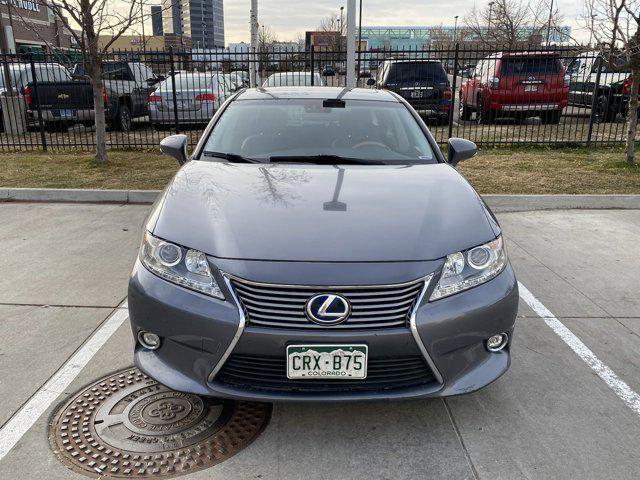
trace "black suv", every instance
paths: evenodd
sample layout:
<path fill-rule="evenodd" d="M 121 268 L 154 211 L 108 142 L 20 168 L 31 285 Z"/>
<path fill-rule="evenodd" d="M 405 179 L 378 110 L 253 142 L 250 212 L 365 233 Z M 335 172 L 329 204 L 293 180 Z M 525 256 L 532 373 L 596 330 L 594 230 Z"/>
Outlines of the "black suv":
<path fill-rule="evenodd" d="M 448 119 L 451 106 L 452 93 L 448 78 L 442 64 L 439 60 L 388 60 L 382 62 L 375 79 L 370 79 L 367 84 L 396 92 L 409 102 L 420 115 L 429 118 L 434 118 L 437 123 L 445 123 Z"/>

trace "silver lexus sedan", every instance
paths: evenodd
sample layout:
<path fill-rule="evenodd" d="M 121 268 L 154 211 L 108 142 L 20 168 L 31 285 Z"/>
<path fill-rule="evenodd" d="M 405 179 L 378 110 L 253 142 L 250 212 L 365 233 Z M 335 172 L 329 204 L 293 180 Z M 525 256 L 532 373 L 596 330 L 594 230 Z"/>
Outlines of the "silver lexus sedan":
<path fill-rule="evenodd" d="M 129 285 L 128 303 L 135 344 L 135 364 L 146 374 L 175 390 L 210 396 L 258 400 L 333 401 L 433 397 L 461 394 L 479 390 L 507 371 L 518 303 L 517 283 L 508 259 L 500 226 L 486 204 L 454 167 L 477 152 L 473 142 L 450 138 L 445 158 L 422 120 L 401 97 L 389 91 L 319 87 L 279 87 L 239 91 L 220 107 L 191 155 L 184 135 L 169 136 L 161 144 L 162 151 L 176 158 L 182 166 L 153 207 L 144 230 L 142 243 Z"/>

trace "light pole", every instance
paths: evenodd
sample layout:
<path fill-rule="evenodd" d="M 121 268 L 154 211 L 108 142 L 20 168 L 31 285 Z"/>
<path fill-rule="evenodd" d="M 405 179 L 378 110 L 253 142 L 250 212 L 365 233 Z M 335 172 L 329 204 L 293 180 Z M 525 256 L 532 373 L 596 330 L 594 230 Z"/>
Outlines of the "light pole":
<path fill-rule="evenodd" d="M 597 15 L 593 14 L 592 16 L 591 14 L 590 34 L 589 42 L 588 44 L 590 48 L 591 46 L 591 45 L 593 37 L 593 33 L 595 22 L 596 17 L 597 19 Z"/>
<path fill-rule="evenodd" d="M 342 51 L 342 46 L 343 26 L 343 14 L 344 6 L 340 6 L 339 33 L 339 45 L 338 49 Z"/>
<path fill-rule="evenodd" d="M 549 46 L 551 29 L 552 20 L 553 14 L 553 10 L 554 0 L 551 0 L 550 5 L 549 19 L 548 24 L 547 35 L 546 44 L 547 42 L 547 47 Z"/>
<path fill-rule="evenodd" d="M 360 74 L 361 64 L 361 41 L 362 19 L 362 0 L 359 0 L 359 16 L 358 39 L 358 57 L 357 66 L 358 78 Z"/>
<path fill-rule="evenodd" d="M 495 2 L 494 3 L 493 1 L 488 3 L 489 7 L 488 26 L 487 34 L 489 37 L 490 33 L 492 24 L 492 8 Z"/>
<path fill-rule="evenodd" d="M 258 74 L 257 53 L 259 40 L 258 29 L 258 0 L 251 0 L 250 21 L 250 48 L 249 65 L 250 83 L 251 87 L 257 87 L 259 81 Z"/>
<path fill-rule="evenodd" d="M 347 56 L 347 60 L 346 65 L 347 69 L 346 80 L 346 87 L 356 87 L 355 42 L 354 43 L 355 35 L 356 5 L 355 0 L 348 0 L 347 7 L 346 30 L 347 46 L 346 44 Z"/>
<path fill-rule="evenodd" d="M 454 44 L 456 43 L 457 39 L 457 25 L 459 16 L 457 15 L 453 17 L 455 21 L 454 24 L 454 31 L 453 40 Z"/>

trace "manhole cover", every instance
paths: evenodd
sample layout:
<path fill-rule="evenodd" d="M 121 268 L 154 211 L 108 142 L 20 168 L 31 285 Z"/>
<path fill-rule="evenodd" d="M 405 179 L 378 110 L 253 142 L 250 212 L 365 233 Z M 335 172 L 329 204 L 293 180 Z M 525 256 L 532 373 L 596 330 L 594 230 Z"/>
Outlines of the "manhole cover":
<path fill-rule="evenodd" d="M 93 476 L 140 477 L 174 476 L 209 467 L 230 457 L 250 444 L 261 432 L 269 421 L 271 410 L 270 404 L 214 399 L 173 391 L 149 378 L 137 369 L 131 368 L 105 378 L 86 388 L 60 409 L 50 426 L 49 436 L 53 450 L 63 463 L 74 470 Z"/>

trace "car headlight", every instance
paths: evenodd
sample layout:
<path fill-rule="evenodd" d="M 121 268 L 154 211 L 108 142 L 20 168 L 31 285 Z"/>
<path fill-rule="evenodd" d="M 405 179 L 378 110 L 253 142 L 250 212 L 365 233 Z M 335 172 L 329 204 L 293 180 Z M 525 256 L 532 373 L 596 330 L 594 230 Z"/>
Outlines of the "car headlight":
<path fill-rule="evenodd" d="M 501 236 L 491 242 L 472 248 L 465 252 L 458 252 L 448 255 L 439 281 L 430 298 L 433 301 L 468 289 L 491 280 L 503 270 L 507 261 L 502 238 Z"/>
<path fill-rule="evenodd" d="M 140 259 L 143 265 L 154 274 L 170 282 L 223 300 L 224 296 L 218 284 L 213 276 L 205 254 L 199 251 L 185 248 L 152 236 L 149 232 L 145 232 L 140 251 Z"/>

